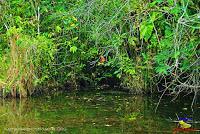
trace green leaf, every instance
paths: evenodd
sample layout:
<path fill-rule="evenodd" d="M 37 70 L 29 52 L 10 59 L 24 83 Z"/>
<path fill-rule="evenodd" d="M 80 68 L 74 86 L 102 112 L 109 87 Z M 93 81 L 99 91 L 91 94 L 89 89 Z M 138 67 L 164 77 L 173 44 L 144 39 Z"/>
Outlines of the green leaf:
<path fill-rule="evenodd" d="M 163 2 L 163 0 L 156 0 L 159 4 Z"/>
<path fill-rule="evenodd" d="M 163 0 L 155 0 L 149 4 L 150 7 L 154 7 L 157 3 L 159 4 L 163 2 Z"/>
<path fill-rule="evenodd" d="M 165 38 L 167 38 L 173 36 L 174 33 L 173 32 L 172 28 L 168 26 L 165 26 Z"/>
<path fill-rule="evenodd" d="M 166 38 L 168 39 L 164 39 L 160 41 L 160 44 L 162 48 L 169 48 L 173 46 L 173 43 L 171 38 Z"/>
<path fill-rule="evenodd" d="M 150 22 L 143 22 L 140 27 L 140 39 L 144 38 L 145 41 L 149 41 L 147 40 L 151 37 L 153 30 L 153 24 Z"/>
<path fill-rule="evenodd" d="M 92 55 L 98 54 L 98 49 L 96 48 L 91 48 L 90 50 L 89 48 L 89 53 Z"/>
<path fill-rule="evenodd" d="M 178 15 L 181 11 L 182 10 L 178 7 L 176 7 L 171 10 L 170 11 L 171 14 Z"/>
<path fill-rule="evenodd" d="M 116 70 L 113 74 L 117 74 L 121 72 L 120 70 Z"/>
<path fill-rule="evenodd" d="M 76 37 L 71 40 L 73 41 L 77 41 L 78 39 L 78 37 Z"/>
<path fill-rule="evenodd" d="M 167 0 L 168 4 L 171 6 L 175 5 L 174 4 L 174 0 Z"/>
<path fill-rule="evenodd" d="M 77 51 L 77 47 L 76 46 L 72 46 L 71 48 L 70 46 L 70 52 L 75 53 Z"/>
<path fill-rule="evenodd" d="M 128 40 L 129 44 L 134 47 L 136 46 L 135 40 L 138 40 L 134 38 L 137 38 L 135 37 L 129 37 Z"/>
<path fill-rule="evenodd" d="M 17 40 L 16 43 L 16 45 L 20 46 L 21 43 L 22 45 L 22 40 Z"/>
<path fill-rule="evenodd" d="M 167 70 L 171 67 L 167 65 L 161 65 L 156 68 L 156 73 L 163 74 L 167 74 L 168 73 Z"/>
<path fill-rule="evenodd" d="M 120 73 L 116 75 L 117 78 L 121 78 L 121 75 L 123 74 Z"/>
<path fill-rule="evenodd" d="M 57 31 L 55 32 L 59 32 L 63 29 L 59 26 L 56 26 L 55 30 Z"/>
<path fill-rule="evenodd" d="M 157 1 L 154 1 L 148 5 L 151 7 L 154 7 L 157 3 Z"/>
<path fill-rule="evenodd" d="M 152 23 L 159 18 L 162 14 L 161 14 L 158 12 L 152 12 L 151 17 L 151 21 Z"/>
<path fill-rule="evenodd" d="M 180 52 L 178 50 L 176 53 L 175 51 L 174 58 L 177 59 L 180 54 Z"/>
<path fill-rule="evenodd" d="M 136 73 L 135 69 L 128 69 L 127 72 L 128 73 L 131 75 L 134 75 Z"/>

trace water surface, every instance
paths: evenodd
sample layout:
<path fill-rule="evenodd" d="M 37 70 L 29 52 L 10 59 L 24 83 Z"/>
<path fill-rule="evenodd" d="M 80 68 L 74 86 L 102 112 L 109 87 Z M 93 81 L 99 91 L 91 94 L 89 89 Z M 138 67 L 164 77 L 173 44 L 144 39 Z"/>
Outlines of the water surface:
<path fill-rule="evenodd" d="M 161 102 L 156 113 L 155 112 L 155 108 L 159 98 L 155 96 L 154 97 L 148 96 L 149 97 L 130 95 L 120 92 L 110 92 L 102 91 L 100 92 L 90 92 L 68 93 L 62 93 L 55 95 L 29 98 L 20 100 L 12 99 L 5 99 L 0 101 L 0 130 L 4 133 L 50 133 L 76 133 L 87 134 L 89 133 L 94 134 L 129 133 L 135 134 L 150 133 L 168 133 L 172 134 L 172 130 L 177 127 L 177 123 L 172 122 L 177 120 L 177 116 L 191 118 L 196 121 L 200 121 L 200 106 L 197 102 L 193 110 L 190 107 L 192 97 L 187 97 L 171 102 L 170 101 L 169 97 L 165 97 Z M 200 128 L 199 124 L 197 123 L 191 125 L 196 128 Z"/>

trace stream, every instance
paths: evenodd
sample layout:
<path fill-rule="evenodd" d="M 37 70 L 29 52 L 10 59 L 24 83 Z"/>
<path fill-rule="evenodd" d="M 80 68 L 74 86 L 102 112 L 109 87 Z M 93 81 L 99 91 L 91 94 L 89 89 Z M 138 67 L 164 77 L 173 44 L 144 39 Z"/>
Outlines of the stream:
<path fill-rule="evenodd" d="M 103 91 L 96 91 L 92 92 L 64 93 L 58 93 L 53 95 L 49 95 L 29 98 L 20 100 L 18 99 L 0 99 L 0 131 L 3 133 L 23 134 L 30 133 L 36 134 L 41 133 L 51 133 L 55 134 L 59 133 L 86 134 L 104 134 L 129 133 L 134 134 L 153 133 L 151 134 L 160 133 L 164 134 L 167 133 L 172 134 L 174 128 L 177 128 L 178 117 L 184 118 L 188 118 L 197 123 L 192 123 L 192 128 L 200 128 L 199 120 L 200 122 L 200 105 L 197 101 L 192 110 L 190 107 L 193 96 L 186 96 L 181 98 L 177 98 L 175 101 L 171 101 L 171 98 L 166 96 L 161 101 L 156 113 L 155 110 L 159 97 L 160 96 L 146 96 L 132 95 L 121 92 Z M 184 132 L 176 132 L 179 133 L 186 133 Z M 189 132 L 192 133 L 199 133 L 197 132 Z"/>

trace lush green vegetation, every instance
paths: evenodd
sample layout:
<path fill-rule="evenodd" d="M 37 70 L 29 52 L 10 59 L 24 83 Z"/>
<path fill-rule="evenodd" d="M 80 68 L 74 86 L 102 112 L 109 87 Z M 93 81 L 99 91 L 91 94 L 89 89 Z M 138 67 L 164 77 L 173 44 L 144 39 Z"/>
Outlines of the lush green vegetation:
<path fill-rule="evenodd" d="M 200 30 L 200 19 L 199 8 L 200 2 L 196 0 L 116 0 L 110 1 L 96 0 L 92 1 L 80 0 L 47 0 L 43 1 L 37 0 L 0 0 L 0 86 L 3 96 L 7 95 L 25 97 L 40 89 L 44 89 L 44 87 L 65 87 L 70 85 L 72 89 L 76 89 L 80 86 L 98 86 L 107 82 L 112 83 L 117 82 L 122 87 L 130 88 L 134 93 L 141 93 L 150 91 L 154 91 L 156 86 L 163 88 L 173 93 L 178 94 L 183 91 L 197 93 L 200 87 L 199 83 L 200 45 L 200 40 L 199 36 Z"/>

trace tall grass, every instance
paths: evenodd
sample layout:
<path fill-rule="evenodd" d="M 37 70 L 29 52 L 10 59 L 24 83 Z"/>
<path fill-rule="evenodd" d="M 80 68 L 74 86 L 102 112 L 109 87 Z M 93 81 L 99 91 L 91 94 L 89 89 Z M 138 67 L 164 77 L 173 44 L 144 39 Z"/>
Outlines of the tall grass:
<path fill-rule="evenodd" d="M 19 98 L 26 97 L 27 97 L 28 94 L 31 94 L 31 91 L 33 87 L 33 79 L 34 65 L 31 63 L 29 63 L 30 50 L 27 48 L 25 48 L 17 46 L 16 41 L 17 43 L 18 38 L 21 38 L 17 35 L 13 35 L 9 40 L 10 52 L 9 54 L 10 58 L 9 68 L 8 68 L 6 76 L 6 83 L 7 83 L 4 89 L 4 96 L 6 92 L 10 92 L 12 97 L 16 97 L 17 95 L 17 94 L 21 97 Z"/>
<path fill-rule="evenodd" d="M 0 88 L 2 91 L 3 97 L 11 96 L 14 97 L 19 97 L 21 98 L 26 97 L 32 94 L 35 90 L 39 83 L 41 87 L 42 86 L 42 82 L 47 82 L 49 78 L 49 67 L 53 58 L 54 47 L 51 41 L 43 36 L 31 37 L 27 35 L 21 33 L 20 29 L 13 27 L 14 28 L 10 28 L 7 32 L 8 41 L 8 45 L 9 51 L 5 52 L 5 56 L 8 58 L 4 61 L 0 61 L 3 63 L 0 66 L 0 73 L 2 74 L 0 80 Z M 41 64 L 44 63 L 44 65 Z"/>

